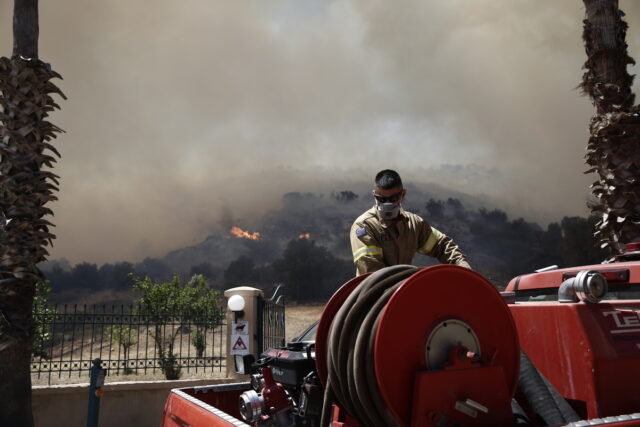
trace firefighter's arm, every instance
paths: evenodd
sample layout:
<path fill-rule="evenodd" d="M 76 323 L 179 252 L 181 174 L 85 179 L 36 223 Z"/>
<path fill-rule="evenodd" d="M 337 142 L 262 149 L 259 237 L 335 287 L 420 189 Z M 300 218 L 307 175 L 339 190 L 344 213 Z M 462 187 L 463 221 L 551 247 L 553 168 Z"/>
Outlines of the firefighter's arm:
<path fill-rule="evenodd" d="M 431 227 L 428 223 L 424 222 L 424 228 L 421 235 L 426 236 L 424 242 L 418 250 L 418 252 L 427 255 L 437 258 L 441 263 L 448 264 L 455 264 L 466 268 L 471 269 L 466 256 L 455 243 L 452 239 L 433 227 Z"/>
<path fill-rule="evenodd" d="M 351 246 L 353 255 L 353 259 L 357 269 L 357 274 L 359 275 L 378 270 L 384 267 L 382 248 L 380 244 L 374 237 L 370 230 L 365 224 L 355 222 L 351 228 L 350 235 Z"/>

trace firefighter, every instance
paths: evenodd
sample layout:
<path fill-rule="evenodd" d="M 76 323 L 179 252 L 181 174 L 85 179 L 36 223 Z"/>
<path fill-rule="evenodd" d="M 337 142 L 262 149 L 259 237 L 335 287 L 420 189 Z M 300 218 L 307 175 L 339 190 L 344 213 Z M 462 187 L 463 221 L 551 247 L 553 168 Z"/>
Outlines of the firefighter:
<path fill-rule="evenodd" d="M 411 264 L 416 252 L 436 258 L 442 263 L 459 265 L 471 269 L 466 257 L 450 237 L 443 234 L 418 215 L 405 211 L 401 206 L 407 191 L 403 186 L 398 172 L 386 169 L 376 174 L 374 191 L 375 205 L 356 219 L 351 228 L 350 238 L 354 261 L 358 275 L 374 271 L 389 266 L 401 264 Z"/>

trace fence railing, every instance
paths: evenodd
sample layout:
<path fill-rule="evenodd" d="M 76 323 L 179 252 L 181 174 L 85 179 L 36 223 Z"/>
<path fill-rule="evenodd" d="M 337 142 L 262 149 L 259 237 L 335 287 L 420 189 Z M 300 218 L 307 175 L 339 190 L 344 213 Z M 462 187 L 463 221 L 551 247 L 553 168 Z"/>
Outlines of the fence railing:
<path fill-rule="evenodd" d="M 45 377 L 50 385 L 54 377 L 87 376 L 93 360 L 99 356 L 110 375 L 149 374 L 161 374 L 168 379 L 177 379 L 184 372 L 207 372 L 222 371 L 225 366 L 226 349 L 224 308 L 218 308 L 205 311 L 173 312 L 165 308 L 150 312 L 135 306 L 62 306 L 34 307 L 35 335 L 31 371 L 35 378 Z"/>
<path fill-rule="evenodd" d="M 261 352 L 273 347 L 283 347 L 286 345 L 285 340 L 285 307 L 284 296 L 282 292 L 282 285 L 278 285 L 273 295 L 270 299 L 260 297 L 258 307 L 258 346 Z"/>

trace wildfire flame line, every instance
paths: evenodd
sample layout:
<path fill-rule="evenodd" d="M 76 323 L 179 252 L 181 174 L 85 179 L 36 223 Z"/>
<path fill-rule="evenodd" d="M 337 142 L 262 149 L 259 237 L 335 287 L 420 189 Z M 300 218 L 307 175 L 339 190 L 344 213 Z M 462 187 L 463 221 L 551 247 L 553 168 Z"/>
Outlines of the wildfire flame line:
<path fill-rule="evenodd" d="M 255 232 L 251 233 L 240 228 L 236 226 L 232 226 L 229 232 L 237 238 L 244 238 L 252 240 L 259 240 L 261 236 L 260 232 Z"/>
<path fill-rule="evenodd" d="M 298 237 L 301 239 L 309 239 L 311 238 L 311 234 L 307 232 L 307 233 L 300 234 Z"/>

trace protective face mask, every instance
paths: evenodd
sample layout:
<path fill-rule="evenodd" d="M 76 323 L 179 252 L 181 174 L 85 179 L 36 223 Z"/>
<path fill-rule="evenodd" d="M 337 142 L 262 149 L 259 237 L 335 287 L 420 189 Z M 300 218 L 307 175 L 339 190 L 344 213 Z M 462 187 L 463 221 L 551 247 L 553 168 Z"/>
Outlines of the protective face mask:
<path fill-rule="evenodd" d="M 377 210 L 379 214 L 380 218 L 387 220 L 394 219 L 399 215 L 400 209 L 400 204 L 396 203 L 388 202 L 386 203 L 377 203 Z"/>

